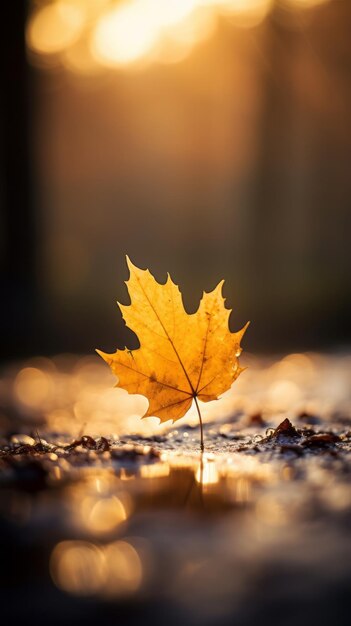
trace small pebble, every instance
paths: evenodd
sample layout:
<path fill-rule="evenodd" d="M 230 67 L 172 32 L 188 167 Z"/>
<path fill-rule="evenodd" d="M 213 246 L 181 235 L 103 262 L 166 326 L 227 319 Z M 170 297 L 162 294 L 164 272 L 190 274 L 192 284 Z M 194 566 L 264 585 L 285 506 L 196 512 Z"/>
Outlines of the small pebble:
<path fill-rule="evenodd" d="M 31 445 L 35 445 L 36 441 L 31 437 L 25 434 L 17 434 L 12 436 L 10 440 L 12 444 L 28 445 L 33 446 Z"/>

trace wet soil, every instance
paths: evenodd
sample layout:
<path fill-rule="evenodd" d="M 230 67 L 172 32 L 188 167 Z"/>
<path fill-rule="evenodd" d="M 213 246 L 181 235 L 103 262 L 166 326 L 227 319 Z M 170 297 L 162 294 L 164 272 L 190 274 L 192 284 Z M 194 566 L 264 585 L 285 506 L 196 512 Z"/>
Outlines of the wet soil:
<path fill-rule="evenodd" d="M 308 393 L 304 406 L 275 413 L 263 403 L 256 411 L 234 410 L 205 421 L 205 455 L 199 453 L 199 429 L 195 422 L 172 426 L 147 434 L 90 435 L 54 431 L 49 424 L 29 428 L 18 418 L 17 433 L 6 431 L 0 441 L 0 544 L 2 556 L 1 581 L 3 615 L 6 623 L 30 622 L 48 624 L 166 624 L 273 625 L 349 625 L 351 605 L 351 416 L 346 393 L 318 411 L 318 365 L 314 365 L 317 383 Z M 316 400 L 310 412 L 311 394 Z"/>

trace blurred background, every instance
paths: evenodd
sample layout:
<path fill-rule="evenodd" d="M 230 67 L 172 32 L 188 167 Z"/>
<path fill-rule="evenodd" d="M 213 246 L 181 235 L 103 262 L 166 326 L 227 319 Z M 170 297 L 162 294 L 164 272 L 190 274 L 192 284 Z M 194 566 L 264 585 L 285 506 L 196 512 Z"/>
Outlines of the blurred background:
<path fill-rule="evenodd" d="M 188 626 L 312 626 L 349 626 L 351 567 L 351 460 L 350 221 L 351 189 L 351 0 L 13 0 L 3 4 L 1 25 L 0 156 L 0 330 L 0 551 L 5 565 L 0 573 L 0 603 L 4 624 L 23 624 L 33 615 L 37 625 L 116 624 Z M 202 406 L 206 453 L 199 458 L 198 414 L 193 407 L 181 423 L 159 425 L 157 418 L 142 419 L 148 400 L 113 387 L 115 378 L 93 349 L 136 348 L 137 338 L 125 328 L 115 301 L 127 302 L 125 254 L 141 268 L 148 267 L 161 282 L 169 271 L 181 288 L 188 311 L 194 311 L 204 289 L 209 291 L 224 277 L 228 306 L 233 308 L 232 331 L 252 321 L 244 343 L 242 365 L 249 368 L 220 400 Z"/>
<path fill-rule="evenodd" d="M 0 162 L 1 212 L 0 225 L 2 358 L 71 351 L 91 354 L 96 346 L 109 352 L 126 344 L 134 348 L 138 343 L 124 327 L 115 300 L 127 302 L 125 253 L 141 268 L 148 267 L 160 281 L 168 270 L 182 290 L 187 310 L 195 310 L 203 289 L 210 290 L 224 277 L 228 306 L 233 307 L 232 330 L 240 328 L 249 318 L 253 322 L 243 347 L 253 352 L 343 348 L 350 344 L 349 323 L 351 300 L 349 273 L 350 250 L 351 156 L 351 4 L 349 0 L 39 0 L 19 1 L 6 3 L 6 19 L 2 20 L 1 158 Z"/>

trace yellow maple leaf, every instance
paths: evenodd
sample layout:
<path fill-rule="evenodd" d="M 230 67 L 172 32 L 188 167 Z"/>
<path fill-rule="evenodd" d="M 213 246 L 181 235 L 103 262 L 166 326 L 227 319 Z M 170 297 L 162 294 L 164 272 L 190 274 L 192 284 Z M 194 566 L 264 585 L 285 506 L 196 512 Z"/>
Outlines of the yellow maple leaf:
<path fill-rule="evenodd" d="M 177 420 L 184 416 L 194 400 L 199 414 L 201 430 L 201 448 L 203 448 L 202 420 L 197 400 L 207 402 L 216 399 L 229 388 L 242 371 L 238 358 L 241 352 L 240 343 L 248 324 L 236 333 L 230 332 L 228 324 L 231 310 L 225 308 L 222 293 L 223 280 L 211 293 L 204 293 L 197 311 L 189 315 L 184 308 L 181 293 L 169 275 L 165 284 L 159 284 L 148 270 L 140 270 L 126 257 L 131 276 L 126 283 L 131 301 L 130 305 L 118 304 L 126 325 L 137 334 L 141 348 L 132 351 L 126 348 L 109 355 L 97 349 L 98 354 L 107 362 L 118 379 L 117 385 L 134 394 L 143 394 L 150 402 L 145 416 L 156 416 L 162 421 Z"/>

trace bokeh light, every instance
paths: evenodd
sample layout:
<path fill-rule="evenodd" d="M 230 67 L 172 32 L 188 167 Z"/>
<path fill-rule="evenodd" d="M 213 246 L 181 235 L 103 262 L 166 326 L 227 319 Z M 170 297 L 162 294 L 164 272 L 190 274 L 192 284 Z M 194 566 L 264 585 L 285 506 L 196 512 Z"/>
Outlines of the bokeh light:
<path fill-rule="evenodd" d="M 50 398 L 53 391 L 53 384 L 50 375 L 46 372 L 40 369 L 33 367 L 25 367 L 19 371 L 14 382 L 14 390 L 15 396 L 21 405 L 32 409 L 41 408 L 45 405 Z"/>
<path fill-rule="evenodd" d="M 119 387 L 114 387 L 115 378 L 97 356 L 78 357 L 60 355 L 51 360 L 34 358 L 23 364 L 11 379 L 0 381 L 0 390 L 5 401 L 15 403 L 16 409 L 24 419 L 44 423 L 51 432 L 62 433 L 75 437 L 83 435 L 116 438 L 125 433 L 147 436 L 167 433 L 171 423 L 160 424 L 158 418 L 139 419 L 146 413 L 148 402 L 143 396 L 129 394 Z M 334 404 L 347 398 L 349 385 L 348 366 L 337 366 L 331 375 L 327 359 L 321 355 L 296 353 L 268 363 L 266 368 L 262 368 L 262 364 L 250 355 L 245 354 L 245 364 L 248 368 L 243 376 L 239 378 L 234 387 L 221 397 L 220 414 L 222 419 L 234 414 L 253 415 L 264 407 L 263 419 L 279 419 L 282 411 L 290 409 L 292 417 L 306 411 L 312 414 L 317 410 L 315 398 L 318 388 L 318 413 L 328 414 Z M 218 419 L 219 403 L 200 403 L 204 422 Z M 142 469 L 146 476 L 155 477 L 169 471 L 163 463 L 162 467 L 156 463 Z M 193 405 L 182 422 L 197 427 L 199 418 Z M 184 443 L 197 446 L 197 433 L 184 432 Z M 211 476 L 211 462 L 209 458 L 204 466 L 204 478 Z"/>
<path fill-rule="evenodd" d="M 123 540 L 114 542 L 106 546 L 105 551 L 105 556 L 107 564 L 107 569 L 108 573 L 106 585 L 104 589 L 104 595 L 113 597 L 123 595 L 127 595 L 136 591 L 139 587 L 142 581 L 142 563 L 139 555 L 135 547 L 128 542 Z"/>
<path fill-rule="evenodd" d="M 83 541 L 62 541 L 54 549 L 51 556 L 50 565 L 50 570 L 53 581 L 58 588 L 74 595 L 92 595 L 100 591 L 106 581 L 106 562 L 102 550 L 92 543 Z"/>
<path fill-rule="evenodd" d="M 93 50 L 98 60 L 107 65 L 122 65 L 131 63 L 142 57 L 149 52 L 156 39 L 157 34 L 153 27 L 152 21 L 148 24 L 148 12 L 140 5 L 136 3 L 130 3 L 115 9 L 101 17 L 96 26 L 93 37 Z"/>
<path fill-rule="evenodd" d="M 239 28 L 254 28 L 260 25 L 269 14 L 274 6 L 274 0 L 127 0 L 116 3 L 75 0 L 60 0 L 40 7 L 30 17 L 27 28 L 27 43 L 30 50 L 38 55 L 60 55 L 62 65 L 69 71 L 84 75 L 95 74 L 98 67 L 110 69 L 130 68 L 136 65 L 144 67 L 151 63 L 177 63 L 186 58 L 198 44 L 212 36 L 215 32 L 219 17 L 227 19 Z M 286 7 L 298 10 L 312 8 L 329 0 L 283 0 Z"/>
<path fill-rule="evenodd" d="M 83 596 L 100 595 L 110 597 L 129 595 L 138 589 L 142 581 L 142 563 L 136 548 L 128 542 L 124 540 L 101 546 L 94 543 L 83 541 L 63 541 L 56 545 L 51 555 L 50 562 L 50 571 L 53 582 L 61 590 L 73 595 Z"/>
<path fill-rule="evenodd" d="M 27 32 L 27 43 L 30 49 L 38 53 L 47 54 L 51 54 L 61 52 L 77 40 L 82 30 L 84 23 L 84 14 L 81 7 L 78 3 L 73 3 L 57 2 L 43 7 L 36 13 L 32 17 L 28 25 Z"/>
<path fill-rule="evenodd" d="M 112 496 L 100 498 L 87 496 L 82 500 L 80 513 L 82 522 L 92 533 L 99 534 L 109 533 L 127 519 L 127 513 L 120 499 L 116 496 Z"/>

